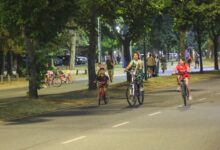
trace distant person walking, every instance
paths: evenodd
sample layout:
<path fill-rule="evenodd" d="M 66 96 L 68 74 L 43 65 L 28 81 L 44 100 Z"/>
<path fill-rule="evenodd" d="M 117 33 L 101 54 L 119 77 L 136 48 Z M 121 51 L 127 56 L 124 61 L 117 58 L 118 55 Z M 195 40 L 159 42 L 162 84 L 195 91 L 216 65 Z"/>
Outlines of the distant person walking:
<path fill-rule="evenodd" d="M 199 68 L 200 62 L 199 63 L 200 56 L 197 52 L 195 55 L 195 69 Z"/>
<path fill-rule="evenodd" d="M 120 64 L 121 59 L 120 55 L 117 55 L 116 60 L 117 58 L 117 64 Z"/>
<path fill-rule="evenodd" d="M 189 68 L 192 62 L 192 58 L 190 54 L 188 58 L 187 59 L 187 61 L 189 66 Z"/>
<path fill-rule="evenodd" d="M 148 77 L 152 77 L 154 73 L 155 60 L 153 56 L 151 55 L 153 54 L 149 54 L 149 57 L 147 59 L 147 65 Z"/>
<path fill-rule="evenodd" d="M 160 69 L 159 65 L 160 61 L 158 56 L 155 56 L 155 63 L 154 72 L 154 76 L 158 76 L 159 74 L 159 67 Z"/>
<path fill-rule="evenodd" d="M 160 62 L 161 60 L 161 69 L 164 74 L 166 69 L 167 71 L 167 60 L 164 54 L 163 57 L 162 55 Z"/>
<path fill-rule="evenodd" d="M 110 57 L 106 60 L 106 64 L 108 72 L 109 78 L 110 78 L 110 82 L 113 82 L 114 70 L 114 61 L 112 59 L 111 54 Z"/>

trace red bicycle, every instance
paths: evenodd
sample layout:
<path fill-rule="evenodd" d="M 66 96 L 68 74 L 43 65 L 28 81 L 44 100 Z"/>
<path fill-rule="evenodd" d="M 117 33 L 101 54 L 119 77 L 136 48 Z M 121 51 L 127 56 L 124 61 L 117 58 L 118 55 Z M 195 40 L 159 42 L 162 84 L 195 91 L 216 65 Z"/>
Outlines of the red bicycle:
<path fill-rule="evenodd" d="M 98 105 L 101 105 L 101 101 L 105 102 L 104 103 L 104 104 L 108 104 L 109 100 L 109 97 L 107 95 L 105 90 L 106 82 L 98 82 L 97 85 L 99 89 L 98 98 Z"/>

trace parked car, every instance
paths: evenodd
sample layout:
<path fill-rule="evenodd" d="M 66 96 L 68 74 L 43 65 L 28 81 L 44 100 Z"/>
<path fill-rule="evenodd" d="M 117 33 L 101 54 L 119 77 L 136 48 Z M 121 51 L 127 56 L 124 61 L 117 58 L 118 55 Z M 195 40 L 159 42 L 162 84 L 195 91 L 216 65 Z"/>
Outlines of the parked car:
<path fill-rule="evenodd" d="M 58 57 L 54 59 L 54 64 L 55 66 L 59 66 L 63 65 L 63 59 Z"/>
<path fill-rule="evenodd" d="M 88 61 L 87 57 L 81 56 L 76 56 L 76 59 L 75 60 L 77 65 L 81 65 L 89 63 L 88 62 Z"/>

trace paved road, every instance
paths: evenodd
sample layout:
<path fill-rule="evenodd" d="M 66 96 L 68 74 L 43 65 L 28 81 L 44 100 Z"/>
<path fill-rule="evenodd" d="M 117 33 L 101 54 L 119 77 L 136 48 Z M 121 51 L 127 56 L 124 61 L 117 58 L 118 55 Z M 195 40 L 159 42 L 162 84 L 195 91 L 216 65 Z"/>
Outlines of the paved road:
<path fill-rule="evenodd" d="M 144 105 L 136 108 L 128 108 L 126 101 L 123 97 L 112 99 L 109 105 L 98 107 L 94 104 L 87 107 L 75 109 L 69 109 L 64 111 L 52 113 L 29 119 L 11 122 L 0 125 L 0 149 L 3 150 L 104 150 L 131 150 L 135 149 L 140 150 L 219 150 L 220 148 L 220 99 L 220 79 L 213 79 L 211 80 L 205 80 L 199 83 L 192 84 L 192 90 L 193 98 L 188 107 L 183 107 L 180 95 L 173 89 L 167 89 L 154 93 L 146 93 L 146 97 Z M 124 89 L 121 91 L 123 96 Z"/>

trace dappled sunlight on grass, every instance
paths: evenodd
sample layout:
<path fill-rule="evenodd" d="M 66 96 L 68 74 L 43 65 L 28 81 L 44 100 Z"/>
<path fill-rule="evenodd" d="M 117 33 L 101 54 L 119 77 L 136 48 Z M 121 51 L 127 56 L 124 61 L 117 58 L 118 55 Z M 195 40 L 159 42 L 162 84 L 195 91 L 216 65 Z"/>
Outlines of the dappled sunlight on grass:
<path fill-rule="evenodd" d="M 33 116 L 38 115 L 44 113 L 56 111 L 62 109 L 73 108 L 91 105 L 92 104 L 97 104 L 97 90 L 88 91 L 90 90 L 78 90 L 80 91 L 75 91 L 59 94 L 46 95 L 42 96 L 37 100 L 29 100 L 26 98 L 16 98 L 8 100 L 4 100 L 0 101 L 0 120 L 6 121 L 21 118 Z M 151 78 L 144 82 L 145 90 L 146 92 L 150 92 L 169 87 L 175 87 L 177 83 L 176 82 L 176 75 L 171 76 L 167 76 Z M 111 85 L 108 92 L 111 98 L 119 100 L 125 99 L 125 93 L 128 83 L 124 82 L 119 84 Z M 190 81 L 193 82 L 197 82 L 203 80 L 203 79 L 220 78 L 220 71 L 212 71 L 214 72 L 202 73 L 204 74 L 195 73 L 191 74 Z"/>
<path fill-rule="evenodd" d="M 0 83 L 0 89 L 5 89 L 18 88 L 27 87 L 28 85 L 28 81 L 22 78 L 18 79 L 20 80 L 10 81 L 12 82 L 5 81 L 2 83 Z"/>

